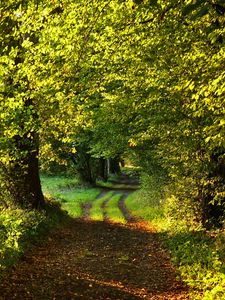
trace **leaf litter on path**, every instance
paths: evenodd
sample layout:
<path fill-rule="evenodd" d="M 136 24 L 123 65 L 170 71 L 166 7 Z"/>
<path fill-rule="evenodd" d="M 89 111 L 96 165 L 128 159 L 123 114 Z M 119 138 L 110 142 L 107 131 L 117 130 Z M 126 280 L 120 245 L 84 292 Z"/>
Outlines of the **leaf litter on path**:
<path fill-rule="evenodd" d="M 27 254 L 4 278 L 0 284 L 0 300 L 44 300 L 83 299 L 110 300 L 156 299 L 188 299 L 188 292 L 185 286 L 177 279 L 177 275 L 169 260 L 168 256 L 161 246 L 156 233 L 140 222 L 123 225 L 79 219 L 73 220 L 65 227 L 52 235 L 50 239 Z"/>

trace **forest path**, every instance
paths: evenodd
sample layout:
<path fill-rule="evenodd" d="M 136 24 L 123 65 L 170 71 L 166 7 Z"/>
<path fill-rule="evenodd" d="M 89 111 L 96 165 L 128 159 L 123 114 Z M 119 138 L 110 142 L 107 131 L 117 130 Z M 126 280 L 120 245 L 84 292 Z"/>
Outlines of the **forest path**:
<path fill-rule="evenodd" d="M 169 257 L 161 245 L 156 232 L 145 223 L 135 219 L 126 208 L 124 201 L 129 192 L 125 190 L 120 190 L 114 193 L 122 193 L 118 204 L 128 222 L 125 224 L 111 223 L 106 215 L 103 222 L 93 221 L 89 217 L 90 203 L 83 208 L 84 213 L 83 218 L 71 220 L 65 227 L 56 232 L 44 243 L 25 255 L 15 268 L 11 270 L 0 284 L 0 300 L 54 300 L 91 299 L 100 300 L 167 299 L 188 299 L 188 291 L 180 281 L 176 279 L 176 273 L 170 262 Z M 104 204 L 101 209 L 105 209 Z"/>

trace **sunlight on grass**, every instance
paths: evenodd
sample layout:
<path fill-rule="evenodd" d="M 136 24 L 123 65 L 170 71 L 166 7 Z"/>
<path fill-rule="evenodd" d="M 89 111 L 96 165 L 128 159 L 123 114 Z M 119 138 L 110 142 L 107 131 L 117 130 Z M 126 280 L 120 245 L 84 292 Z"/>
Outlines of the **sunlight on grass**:
<path fill-rule="evenodd" d="M 94 188 L 81 188 L 77 189 L 73 189 L 59 193 L 54 194 L 57 200 L 58 198 L 62 204 L 62 208 L 68 211 L 69 215 L 73 217 L 81 217 L 82 213 L 81 204 L 89 202 L 93 202 L 99 194 L 101 190 Z"/>
<path fill-rule="evenodd" d="M 79 182 L 78 178 L 74 177 L 56 176 L 41 175 L 41 179 L 42 189 L 44 193 L 48 193 L 51 194 L 51 193 L 59 190 L 77 187 L 79 186 Z"/>
<path fill-rule="evenodd" d="M 62 208 L 66 210 L 72 217 L 81 217 L 82 213 L 81 204 L 94 201 L 100 193 L 100 189 L 96 188 L 89 188 L 85 187 L 81 188 L 78 187 L 79 182 L 78 182 L 77 178 L 54 177 L 46 176 L 42 176 L 42 182 L 44 194 L 48 197 L 49 196 L 54 198 L 60 202 L 62 206 Z"/>
<path fill-rule="evenodd" d="M 154 225 L 160 229 L 162 229 L 166 226 L 165 221 L 166 223 L 166 220 L 164 216 L 163 209 L 160 205 L 155 205 L 155 203 L 151 203 L 151 199 L 146 199 L 146 198 L 142 196 L 142 192 L 139 190 L 129 195 L 128 196 L 125 201 L 126 206 L 129 211 L 130 211 L 132 215 L 139 217 L 145 220 L 145 221 L 149 221 Z"/>
<path fill-rule="evenodd" d="M 113 191 L 111 191 L 107 193 L 102 197 L 96 200 L 93 204 L 93 206 L 90 211 L 90 216 L 92 220 L 101 221 L 103 221 L 103 211 L 101 207 L 102 203 L 107 199 L 111 197 L 112 197 L 113 193 Z"/>
<path fill-rule="evenodd" d="M 106 208 L 107 210 L 107 214 L 110 220 L 111 221 L 119 223 L 126 223 L 126 221 L 123 215 L 118 206 L 118 202 L 122 195 L 123 194 L 117 194 L 113 196 L 107 204 Z"/>

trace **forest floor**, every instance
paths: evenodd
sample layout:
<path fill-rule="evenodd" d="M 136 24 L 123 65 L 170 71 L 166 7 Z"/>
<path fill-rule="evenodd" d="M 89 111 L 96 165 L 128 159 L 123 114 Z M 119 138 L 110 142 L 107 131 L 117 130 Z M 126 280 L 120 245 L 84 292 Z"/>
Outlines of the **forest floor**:
<path fill-rule="evenodd" d="M 127 209 L 124 201 L 131 190 L 127 189 L 118 190 L 122 195 L 118 201 L 118 205 L 126 220 L 126 224 L 112 223 L 107 216 L 104 201 L 101 207 L 104 217 L 104 221 L 91 221 L 90 216 L 91 202 L 82 206 L 83 214 L 82 218 L 72 219 L 62 228 L 51 235 L 48 240 L 34 248 L 25 255 L 16 266 L 12 268 L 0 283 L 0 300 L 7 300 L 54 300 L 91 299 L 100 300 L 167 299 L 189 299 L 188 290 L 185 286 L 177 277 L 176 271 L 170 262 L 169 256 L 161 244 L 157 232 L 148 224 L 133 217 Z M 106 189 L 98 198 L 106 194 Z"/>

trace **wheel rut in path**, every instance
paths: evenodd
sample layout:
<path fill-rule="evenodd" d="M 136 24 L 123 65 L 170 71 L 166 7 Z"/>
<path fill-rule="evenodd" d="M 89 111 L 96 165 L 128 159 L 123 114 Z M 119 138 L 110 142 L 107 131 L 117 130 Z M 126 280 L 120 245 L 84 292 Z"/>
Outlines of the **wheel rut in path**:
<path fill-rule="evenodd" d="M 90 218 L 90 211 L 92 207 L 92 204 L 88 202 L 89 203 L 82 203 L 81 206 L 82 214 L 81 218 L 83 218 L 85 220 L 89 220 Z"/>
<path fill-rule="evenodd" d="M 122 191 L 119 193 L 123 193 L 122 194 L 118 202 L 118 206 L 124 216 L 125 220 L 129 223 L 133 223 L 138 221 L 136 217 L 133 216 L 127 208 L 125 202 L 126 199 L 131 192 L 129 191 Z"/>
<path fill-rule="evenodd" d="M 90 211 L 94 203 L 88 202 L 84 203 L 83 203 L 80 205 L 82 213 L 81 214 L 81 218 L 88 221 L 89 219 L 90 221 Z M 109 191 L 107 190 L 102 190 L 98 196 L 96 197 L 95 201 L 105 196 Z"/>
<path fill-rule="evenodd" d="M 103 221 L 108 222 L 109 220 L 109 218 L 107 212 L 107 205 L 110 200 L 112 197 L 111 195 L 110 197 L 109 197 L 102 202 L 101 206 L 103 217 Z"/>
<path fill-rule="evenodd" d="M 158 299 L 170 300 L 175 299 L 188 299 L 187 291 L 180 281 L 176 279 L 176 272 L 169 262 L 169 257 L 160 245 L 157 234 L 140 223 L 122 225 L 103 222 L 86 221 L 81 219 L 71 221 L 63 228 L 54 233 L 46 242 L 38 246 L 25 255 L 21 261 L 8 273 L 0 283 L 0 300 L 78 300 L 113 300 Z"/>

